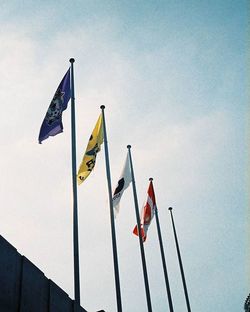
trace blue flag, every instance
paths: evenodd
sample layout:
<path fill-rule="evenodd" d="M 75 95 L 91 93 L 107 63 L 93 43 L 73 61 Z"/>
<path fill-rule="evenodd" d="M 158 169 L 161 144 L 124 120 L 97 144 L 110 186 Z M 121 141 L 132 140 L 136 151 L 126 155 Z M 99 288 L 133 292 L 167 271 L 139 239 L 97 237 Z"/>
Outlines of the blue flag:
<path fill-rule="evenodd" d="M 39 137 L 39 143 L 46 139 L 50 136 L 55 136 L 63 131 L 62 116 L 62 112 L 67 109 L 67 105 L 69 100 L 71 96 L 70 83 L 70 68 L 66 73 L 58 87 L 56 91 L 48 109 L 45 117 L 41 126 Z"/>

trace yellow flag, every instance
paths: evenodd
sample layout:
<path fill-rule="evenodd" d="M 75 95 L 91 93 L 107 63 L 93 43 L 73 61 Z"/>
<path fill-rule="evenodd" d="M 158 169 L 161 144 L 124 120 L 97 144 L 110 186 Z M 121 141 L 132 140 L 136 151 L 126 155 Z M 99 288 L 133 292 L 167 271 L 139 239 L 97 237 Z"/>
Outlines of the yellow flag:
<path fill-rule="evenodd" d="M 93 131 L 90 137 L 84 156 L 82 162 L 78 171 L 77 177 L 78 185 L 80 185 L 89 175 L 95 166 L 96 158 L 97 153 L 100 151 L 100 147 L 103 142 L 103 130 L 102 115 L 101 113 Z"/>

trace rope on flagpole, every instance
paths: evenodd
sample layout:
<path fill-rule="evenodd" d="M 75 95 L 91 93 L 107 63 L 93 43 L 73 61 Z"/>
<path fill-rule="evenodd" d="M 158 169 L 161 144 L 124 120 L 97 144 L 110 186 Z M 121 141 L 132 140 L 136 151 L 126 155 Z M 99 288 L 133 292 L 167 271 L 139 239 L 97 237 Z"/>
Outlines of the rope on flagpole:
<path fill-rule="evenodd" d="M 139 211 L 137 195 L 135 181 L 133 166 L 131 152 L 131 145 L 127 145 L 129 156 L 131 171 L 132 181 L 134 200 L 136 217 L 138 233 L 141 256 L 143 270 L 145 289 L 147 302 L 148 312 L 152 312 L 152 306 L 151 302 L 149 285 L 147 271 L 145 255 L 144 249 L 141 232 L 140 218 Z"/>
<path fill-rule="evenodd" d="M 105 157 L 106 163 L 106 171 L 108 187 L 109 202 L 110 210 L 111 232 L 112 239 L 113 255 L 114 268 L 115 282 L 116 290 L 117 310 L 118 312 L 122 312 L 122 306 L 121 297 L 120 284 L 119 273 L 118 258 L 117 251 L 116 236 L 115 229 L 114 214 L 113 205 L 112 194 L 111 177 L 110 173 L 109 154 L 108 149 L 107 134 L 106 129 L 105 116 L 104 111 L 105 107 L 106 106 L 102 105 L 100 107 L 102 111 L 103 128 L 104 140 Z"/>
<path fill-rule="evenodd" d="M 75 114 L 75 105 L 74 82 L 74 67 L 73 65 L 75 61 L 74 58 L 70 58 L 69 62 L 71 63 L 71 137 L 72 159 L 72 175 L 73 197 L 73 238 L 74 260 L 74 288 L 75 302 L 80 305 L 80 284 L 79 261 L 79 252 L 78 231 L 78 218 L 77 195 L 77 186 L 76 163 L 76 137 Z"/>
<path fill-rule="evenodd" d="M 188 312 L 191 312 L 190 304 L 188 294 L 185 278 L 184 271 L 182 263 L 181 255 L 179 247 L 177 235 L 175 227 L 174 220 L 172 212 L 173 208 L 171 207 L 167 208 L 169 209 L 171 217 L 172 224 L 174 235 L 176 246 L 177 253 L 179 264 L 180 269 L 181 273 L 182 280 L 184 291 L 186 301 L 187 309 Z"/>
<path fill-rule="evenodd" d="M 158 237 L 160 247 L 162 262 L 164 274 L 166 287 L 168 299 L 169 307 L 170 312 L 174 312 L 172 300 L 171 294 L 169 281 L 168 277 L 166 261 L 164 251 L 162 239 L 160 224 L 159 219 L 157 206 L 155 206 L 155 213 Z M 152 184 L 153 186 L 153 178 L 149 178 L 149 180 Z"/>

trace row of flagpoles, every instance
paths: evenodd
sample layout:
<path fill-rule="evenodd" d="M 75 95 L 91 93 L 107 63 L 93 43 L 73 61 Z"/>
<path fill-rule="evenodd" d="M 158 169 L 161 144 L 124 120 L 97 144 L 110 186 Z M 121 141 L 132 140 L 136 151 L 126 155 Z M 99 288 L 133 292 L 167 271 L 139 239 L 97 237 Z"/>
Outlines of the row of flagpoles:
<path fill-rule="evenodd" d="M 76 138 L 75 115 L 74 73 L 74 59 L 70 58 L 71 65 L 59 85 L 49 106 L 41 127 L 38 140 L 41 143 L 50 136 L 55 136 L 63 131 L 62 114 L 67 107 L 69 101 L 71 98 L 71 135 L 72 157 L 72 176 L 73 198 L 73 237 L 74 259 L 74 293 L 76 303 L 80 304 L 79 250 L 78 235 L 78 218 L 77 195 L 77 184 L 82 184 L 94 168 L 97 154 L 100 150 L 101 144 L 104 143 L 106 169 L 106 173 L 108 188 L 113 256 L 115 283 L 116 293 L 117 311 L 122 312 L 122 305 L 119 274 L 115 225 L 115 218 L 119 212 L 119 206 L 122 195 L 125 189 L 132 183 L 134 201 L 136 218 L 136 225 L 132 233 L 138 236 L 140 248 L 148 312 L 152 312 L 152 308 L 148 278 L 144 247 L 143 243 L 145 242 L 149 226 L 155 214 L 155 216 L 158 236 L 161 254 L 167 294 L 170 312 L 174 312 L 167 270 L 166 261 L 164 253 L 161 231 L 152 178 L 149 179 L 148 197 L 140 217 L 137 195 L 135 178 L 131 150 L 131 145 L 127 146 L 128 151 L 123 169 L 114 192 L 112 193 L 108 146 L 104 109 L 105 105 L 100 106 L 101 112 L 90 138 L 83 158 L 77 174 L 76 167 Z M 173 228 L 178 258 L 186 302 L 188 312 L 192 312 L 191 311 L 179 246 L 171 207 L 169 209 Z"/>

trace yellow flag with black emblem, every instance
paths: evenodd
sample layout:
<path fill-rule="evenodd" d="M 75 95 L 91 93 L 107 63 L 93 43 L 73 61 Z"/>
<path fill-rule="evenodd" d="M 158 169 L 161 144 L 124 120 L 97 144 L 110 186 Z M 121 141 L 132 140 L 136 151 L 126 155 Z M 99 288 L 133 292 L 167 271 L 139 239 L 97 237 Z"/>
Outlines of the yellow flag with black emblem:
<path fill-rule="evenodd" d="M 86 150 L 79 169 L 78 172 L 77 177 L 78 185 L 80 185 L 89 175 L 95 166 L 96 158 L 97 153 L 100 151 L 100 147 L 103 142 L 103 129 L 102 114 L 100 114 L 94 129 L 90 137 Z"/>

